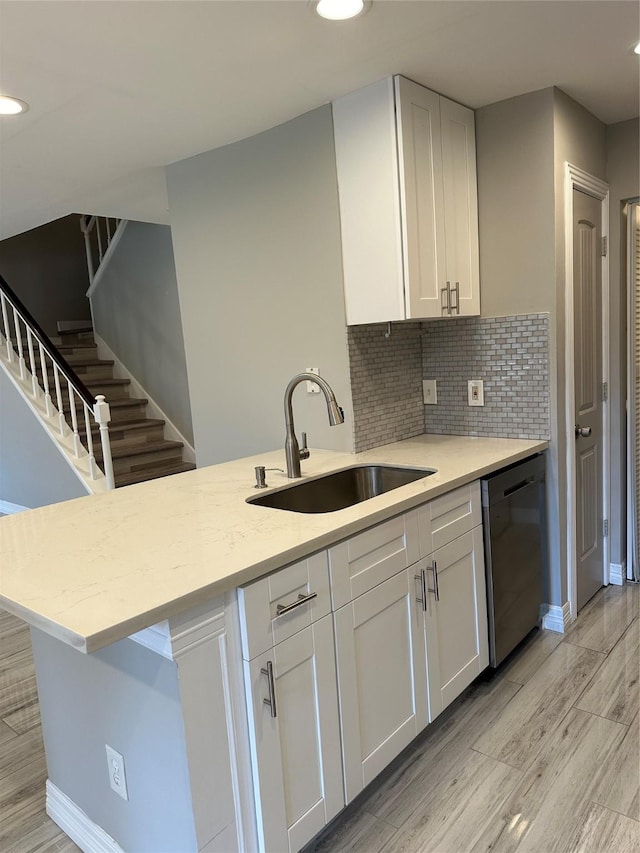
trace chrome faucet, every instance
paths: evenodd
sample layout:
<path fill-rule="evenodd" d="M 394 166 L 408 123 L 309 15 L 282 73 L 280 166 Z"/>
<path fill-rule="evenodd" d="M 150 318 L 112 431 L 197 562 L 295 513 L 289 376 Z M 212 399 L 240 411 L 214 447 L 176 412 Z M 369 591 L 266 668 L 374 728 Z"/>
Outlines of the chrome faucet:
<path fill-rule="evenodd" d="M 344 415 L 336 400 L 334 392 L 326 381 L 318 375 L 304 372 L 293 377 L 285 391 L 284 402 L 286 433 L 285 450 L 287 473 L 288 478 L 297 478 L 301 476 L 300 462 L 301 458 L 308 458 L 309 452 L 306 446 L 306 436 L 303 432 L 303 449 L 300 450 L 295 434 L 292 404 L 292 394 L 297 385 L 304 381 L 311 381 L 319 385 L 324 394 L 327 404 L 330 425 L 334 426 L 344 422 Z"/>

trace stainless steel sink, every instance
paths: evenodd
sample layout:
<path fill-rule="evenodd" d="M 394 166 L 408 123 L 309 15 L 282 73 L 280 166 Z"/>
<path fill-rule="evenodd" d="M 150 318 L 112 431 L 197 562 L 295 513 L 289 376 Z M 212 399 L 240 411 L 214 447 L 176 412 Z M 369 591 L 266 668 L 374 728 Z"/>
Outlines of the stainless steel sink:
<path fill-rule="evenodd" d="M 343 509 L 431 475 L 436 470 L 377 465 L 356 466 L 313 479 L 306 480 L 278 490 L 247 499 L 247 503 L 302 513 L 325 513 Z"/>

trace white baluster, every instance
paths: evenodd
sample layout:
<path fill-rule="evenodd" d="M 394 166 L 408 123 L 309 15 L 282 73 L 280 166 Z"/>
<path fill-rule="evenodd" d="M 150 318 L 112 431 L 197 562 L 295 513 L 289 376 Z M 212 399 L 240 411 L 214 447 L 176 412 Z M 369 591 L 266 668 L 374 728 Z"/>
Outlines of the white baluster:
<path fill-rule="evenodd" d="M 26 377 L 26 365 L 24 357 L 22 339 L 19 322 L 19 316 L 15 307 L 14 306 L 13 313 L 14 323 L 18 353 L 18 359 L 20 378 L 24 380 Z"/>
<path fill-rule="evenodd" d="M 105 220 L 106 225 L 107 243 L 107 247 L 109 246 L 111 239 L 112 236 L 111 231 L 111 226 L 110 219 L 107 217 Z"/>
<path fill-rule="evenodd" d="M 45 404 L 45 408 L 47 416 L 52 416 L 52 401 L 50 393 L 47 368 L 45 354 L 42 344 L 39 341 L 39 351 L 41 370 L 42 372 Z"/>
<path fill-rule="evenodd" d="M 76 458 L 79 458 L 81 444 L 78 430 L 77 415 L 74 397 L 74 389 L 71 383 L 67 380 L 67 385 L 69 396 L 69 404 L 72 424 L 73 438 L 73 447 Z"/>
<path fill-rule="evenodd" d="M 103 465 L 107 488 L 111 490 L 115 488 L 115 484 L 111 451 L 108 425 L 110 421 L 110 408 L 103 395 L 97 395 L 93 411 L 95 419 L 99 426 L 99 431 L 103 457 Z"/>
<path fill-rule="evenodd" d="M 88 273 L 90 286 L 93 281 L 95 272 L 92 253 L 91 242 L 90 229 L 88 226 L 83 229 L 85 244 L 85 249 L 87 260 Z"/>
<path fill-rule="evenodd" d="M 99 261 L 101 264 L 103 257 L 102 238 L 100 228 L 100 221 L 99 217 L 95 217 L 95 226 L 97 238 L 98 248 Z"/>
<path fill-rule="evenodd" d="M 59 432 L 61 436 L 64 436 L 66 432 L 66 424 L 60 384 L 59 370 L 54 361 L 53 365 L 54 377 L 59 423 Z"/>
<path fill-rule="evenodd" d="M 12 363 L 14 359 L 14 354 L 11 337 L 11 331 L 8 317 L 7 302 L 4 293 L 0 293 L 0 299 L 4 330 L 5 342 L 7 353 L 7 358 L 10 363 Z"/>
<path fill-rule="evenodd" d="M 32 393 L 35 398 L 39 398 L 40 394 L 40 389 L 38 381 L 36 365 L 33 342 L 33 336 L 30 327 L 27 327 L 27 337 L 30 369 L 32 382 Z"/>
<path fill-rule="evenodd" d="M 92 479 L 96 479 L 98 471 L 94 453 L 91 429 L 91 411 L 89 407 L 86 403 L 83 403 L 84 416 L 87 441 L 87 445 L 89 461 L 89 474 Z"/>

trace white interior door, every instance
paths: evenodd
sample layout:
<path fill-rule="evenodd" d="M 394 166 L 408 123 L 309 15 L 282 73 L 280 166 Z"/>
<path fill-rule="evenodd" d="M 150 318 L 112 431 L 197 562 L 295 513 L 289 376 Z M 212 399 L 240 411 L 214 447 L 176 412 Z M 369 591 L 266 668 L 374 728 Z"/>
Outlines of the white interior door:
<path fill-rule="evenodd" d="M 574 188 L 573 194 L 574 362 L 575 427 L 577 608 L 578 612 L 604 583 L 603 512 L 603 448 L 602 329 L 601 223 L 601 201 Z"/>

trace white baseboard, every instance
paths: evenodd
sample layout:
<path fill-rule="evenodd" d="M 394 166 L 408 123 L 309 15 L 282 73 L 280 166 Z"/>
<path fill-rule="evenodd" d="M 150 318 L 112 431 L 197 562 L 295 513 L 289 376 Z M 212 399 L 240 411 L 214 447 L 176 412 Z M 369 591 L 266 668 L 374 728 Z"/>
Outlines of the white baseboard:
<path fill-rule="evenodd" d="M 627 576 L 626 559 L 620 564 L 610 562 L 609 579 L 610 584 L 621 586 L 624 584 Z"/>
<path fill-rule="evenodd" d="M 159 406 L 100 336 L 94 333 L 99 359 L 114 360 L 113 377 L 130 380 L 130 389 L 132 396 L 148 399 L 147 412 L 149 417 L 165 420 L 165 439 L 183 442 L 183 458 L 185 462 L 195 463 L 195 449 L 187 440 Z"/>
<path fill-rule="evenodd" d="M 48 815 L 85 853 L 124 853 L 121 847 L 99 826 L 92 821 L 73 801 L 51 782 L 47 779 L 46 786 L 46 811 Z"/>
<path fill-rule="evenodd" d="M 564 634 L 571 623 L 571 614 L 569 602 L 565 602 L 562 606 L 552 605 L 545 604 L 541 605 L 541 620 L 542 628 Z"/>
<path fill-rule="evenodd" d="M 9 502 L 9 501 L 0 500 L 0 514 L 8 515 L 24 511 L 29 509 L 29 507 L 24 506 Z"/>

